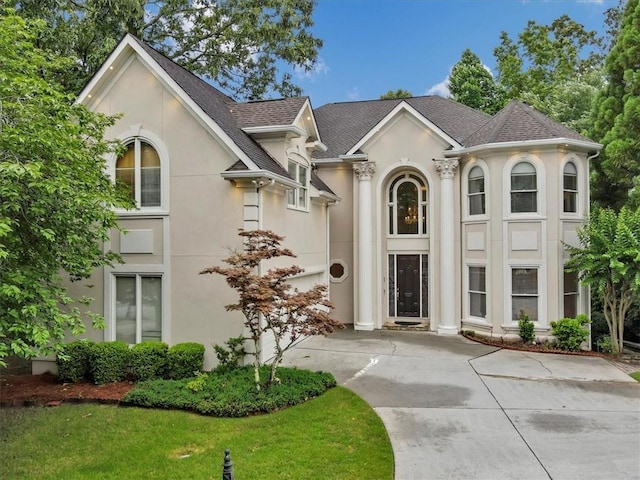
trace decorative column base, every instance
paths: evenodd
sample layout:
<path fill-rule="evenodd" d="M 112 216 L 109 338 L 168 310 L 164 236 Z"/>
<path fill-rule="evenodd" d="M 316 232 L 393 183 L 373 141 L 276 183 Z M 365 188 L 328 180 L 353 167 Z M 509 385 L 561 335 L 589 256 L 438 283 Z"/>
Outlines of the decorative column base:
<path fill-rule="evenodd" d="M 374 329 L 374 325 L 372 324 L 366 324 L 354 323 L 354 330 L 357 331 L 373 331 Z"/>
<path fill-rule="evenodd" d="M 459 331 L 459 329 L 455 326 L 450 326 L 444 325 L 446 326 L 439 326 L 436 332 L 440 335 L 458 335 Z"/>

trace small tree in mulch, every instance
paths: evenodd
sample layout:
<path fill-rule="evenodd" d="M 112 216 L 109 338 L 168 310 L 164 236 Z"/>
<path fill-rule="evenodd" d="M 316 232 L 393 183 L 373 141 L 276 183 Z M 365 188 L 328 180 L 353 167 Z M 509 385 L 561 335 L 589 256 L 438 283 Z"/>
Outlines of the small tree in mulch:
<path fill-rule="evenodd" d="M 244 316 L 244 322 L 254 346 L 253 356 L 254 377 L 257 390 L 261 388 L 260 372 L 261 340 L 266 332 L 272 332 L 275 344 L 275 355 L 267 364 L 270 368 L 269 378 L 266 383 L 267 387 L 275 381 L 277 368 L 282 361 L 284 353 L 297 341 L 305 336 L 329 334 L 336 329 L 344 328 L 343 324 L 331 318 L 329 314 L 333 306 L 327 299 L 327 285 L 317 285 L 307 291 L 300 291 L 287 283 L 289 279 L 303 272 L 302 268 L 294 266 L 272 268 L 262 273 L 259 268 L 264 262 L 279 257 L 296 257 L 290 250 L 281 247 L 282 237 L 270 231 L 260 230 L 247 231 L 240 229 L 239 234 L 244 240 L 244 251 L 236 252 L 223 261 L 230 267 L 213 266 L 202 270 L 201 274 L 217 273 L 224 276 L 229 286 L 238 291 L 239 297 L 238 302 L 226 306 L 227 311 L 241 311 Z"/>

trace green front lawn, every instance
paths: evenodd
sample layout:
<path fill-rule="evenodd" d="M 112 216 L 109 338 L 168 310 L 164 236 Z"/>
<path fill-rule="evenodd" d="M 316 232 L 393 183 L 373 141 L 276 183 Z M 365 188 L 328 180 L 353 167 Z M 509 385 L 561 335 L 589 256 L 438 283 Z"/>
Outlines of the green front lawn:
<path fill-rule="evenodd" d="M 637 381 L 640 382 L 640 371 L 636 371 L 629 374 L 629 375 Z"/>
<path fill-rule="evenodd" d="M 187 412 L 87 404 L 48 408 L 0 409 L 0 462 L 3 479 L 155 479 L 220 479 L 225 448 L 229 448 L 235 465 L 235 480 L 277 479 L 393 479 L 393 456 L 390 443 L 380 418 L 364 401 L 347 389 L 337 387 L 303 404 L 270 414 L 241 418 L 215 418 Z"/>

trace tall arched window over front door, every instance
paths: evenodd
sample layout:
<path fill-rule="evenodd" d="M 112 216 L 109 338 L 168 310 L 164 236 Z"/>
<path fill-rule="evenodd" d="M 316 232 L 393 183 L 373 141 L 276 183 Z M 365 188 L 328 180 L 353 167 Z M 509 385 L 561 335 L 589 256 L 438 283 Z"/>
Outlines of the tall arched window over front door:
<path fill-rule="evenodd" d="M 395 178 L 390 184 L 388 190 L 388 212 L 389 218 L 388 233 L 391 235 L 427 235 L 427 191 L 426 184 L 423 179 L 414 174 L 406 173 Z"/>

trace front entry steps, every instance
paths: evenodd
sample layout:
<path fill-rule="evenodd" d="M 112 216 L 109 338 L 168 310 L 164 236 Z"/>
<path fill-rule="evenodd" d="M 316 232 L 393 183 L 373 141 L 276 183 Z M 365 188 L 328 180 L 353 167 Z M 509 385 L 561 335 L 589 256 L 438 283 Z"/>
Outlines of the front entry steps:
<path fill-rule="evenodd" d="M 430 324 L 428 320 L 417 321 L 405 320 L 398 320 L 396 321 L 389 321 L 384 323 L 382 327 L 383 330 L 408 331 L 429 331 Z"/>

